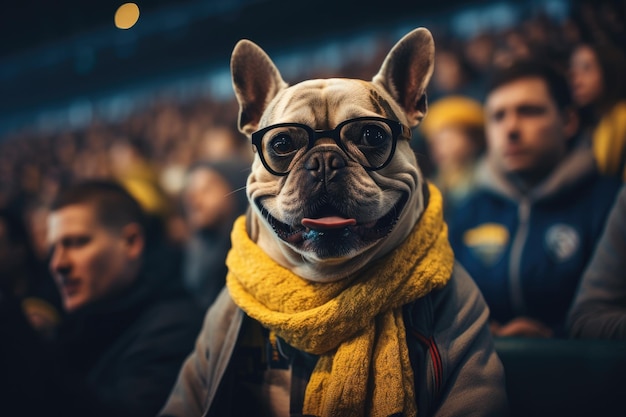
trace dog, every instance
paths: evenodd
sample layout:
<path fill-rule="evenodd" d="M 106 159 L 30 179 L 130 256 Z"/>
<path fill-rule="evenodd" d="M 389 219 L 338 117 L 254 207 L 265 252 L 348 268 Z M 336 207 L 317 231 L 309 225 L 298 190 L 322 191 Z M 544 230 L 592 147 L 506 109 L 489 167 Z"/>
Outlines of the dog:
<path fill-rule="evenodd" d="M 487 324 L 488 310 L 477 288 L 454 260 L 442 214 L 442 194 L 424 178 L 411 145 L 411 131 L 427 114 L 426 89 L 433 71 L 434 42 L 430 31 L 417 27 L 394 45 L 371 81 L 344 78 L 312 79 L 289 86 L 264 50 L 248 39 L 236 43 L 231 58 L 232 83 L 239 106 L 238 129 L 249 137 L 255 151 L 246 189 L 250 209 L 233 224 L 226 287 L 209 310 L 195 350 L 185 363 L 161 416 L 237 416 L 241 415 L 382 416 L 464 415 L 470 410 L 478 415 L 505 415 L 506 403 L 502 366 L 496 354 Z"/>

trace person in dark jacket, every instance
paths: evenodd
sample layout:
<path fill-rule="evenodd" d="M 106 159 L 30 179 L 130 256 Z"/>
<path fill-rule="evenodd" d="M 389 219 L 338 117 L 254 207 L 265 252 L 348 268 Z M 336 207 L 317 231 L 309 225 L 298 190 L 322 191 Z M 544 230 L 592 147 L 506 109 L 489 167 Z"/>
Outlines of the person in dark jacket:
<path fill-rule="evenodd" d="M 19 304 L 29 323 L 44 337 L 52 336 L 62 318 L 60 302 L 55 286 L 45 264 L 37 256 L 24 219 L 21 215 L 21 206 L 12 207 L 9 203 L 7 207 L 0 208 L 0 298 L 4 298 L 8 304 Z"/>
<path fill-rule="evenodd" d="M 89 181 L 64 190 L 53 205 L 48 220 L 48 240 L 51 252 L 50 269 L 60 292 L 63 308 L 67 314 L 56 339 L 46 343 L 30 330 L 20 310 L 4 308 L 0 317 L 0 385 L 3 404 L 10 406 L 19 416 L 153 416 L 164 403 L 185 357 L 192 349 L 201 324 L 203 313 L 182 289 L 176 263 L 169 263 L 169 250 L 158 242 L 147 242 L 144 237 L 144 216 L 137 202 L 118 184 L 102 181 Z"/>
<path fill-rule="evenodd" d="M 224 286 L 227 270 L 225 261 L 230 245 L 230 233 L 234 220 L 246 211 L 248 204 L 245 192 L 246 179 L 250 171 L 249 164 L 237 159 L 226 159 L 213 161 L 200 161 L 191 166 L 188 171 L 182 197 L 186 218 L 191 234 L 184 247 L 183 260 L 183 285 L 203 308 L 209 308 Z"/>
<path fill-rule="evenodd" d="M 607 216 L 620 186 L 619 181 L 602 177 L 597 170 L 591 150 L 576 141 L 578 124 L 565 77 L 547 64 L 528 61 L 517 63 L 494 74 L 486 96 L 486 130 L 488 154 L 478 173 L 478 189 L 450 221 L 450 239 L 457 258 L 479 286 L 491 310 L 491 329 L 496 336 L 524 336 L 541 337 L 564 336 L 565 317 L 572 301 L 582 273 L 588 263 L 602 231 Z"/>

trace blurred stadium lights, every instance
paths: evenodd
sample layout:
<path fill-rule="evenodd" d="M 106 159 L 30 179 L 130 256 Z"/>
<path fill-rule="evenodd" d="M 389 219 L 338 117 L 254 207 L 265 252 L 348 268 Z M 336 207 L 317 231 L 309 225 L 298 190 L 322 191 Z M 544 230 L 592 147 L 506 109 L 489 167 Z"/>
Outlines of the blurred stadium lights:
<path fill-rule="evenodd" d="M 88 28 L 61 39 L 37 44 L 23 50 L 0 54 L 0 134 L 25 125 L 44 128 L 87 122 L 92 115 L 106 113 L 118 118 L 134 106 L 150 100 L 152 92 L 168 89 L 179 95 L 206 94 L 228 98 L 232 96 L 228 65 L 232 48 L 238 39 L 246 37 L 260 44 L 276 61 L 286 79 L 297 77 L 302 68 L 318 66 L 330 69 L 366 50 L 379 35 L 396 40 L 415 26 L 444 26 L 457 35 L 464 36 L 513 22 L 529 10 L 538 9 L 562 17 L 567 13 L 568 0 L 535 0 L 530 2 L 490 1 L 473 2 L 448 0 L 410 5 L 404 0 L 386 0 L 383 7 L 356 6 L 347 0 L 318 0 L 314 2 L 296 2 L 289 0 L 195 0 L 184 2 L 163 0 L 158 7 L 145 7 L 140 1 L 141 17 L 131 30 L 118 30 L 111 20 L 121 1 L 108 8 L 110 14 Z"/>
<path fill-rule="evenodd" d="M 140 11 L 138 6 L 134 3 L 125 3 L 119 7 L 115 13 L 114 17 L 114 21 L 117 28 L 126 30 L 132 28 L 136 24 L 138 20 L 140 15 Z"/>

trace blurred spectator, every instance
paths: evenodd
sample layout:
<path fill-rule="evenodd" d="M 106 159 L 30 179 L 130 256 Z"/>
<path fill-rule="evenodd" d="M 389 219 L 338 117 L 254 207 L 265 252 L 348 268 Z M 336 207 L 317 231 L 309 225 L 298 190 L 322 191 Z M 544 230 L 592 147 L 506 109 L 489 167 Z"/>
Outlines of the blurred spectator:
<path fill-rule="evenodd" d="M 444 215 L 446 219 L 453 213 L 459 203 L 469 195 L 475 188 L 475 175 L 476 165 L 485 148 L 484 127 L 484 116 L 481 102 L 462 96 L 448 96 L 439 100 L 430 107 L 426 117 L 420 125 L 420 129 L 424 135 L 434 167 L 432 180 L 442 192 L 444 200 Z"/>
<path fill-rule="evenodd" d="M 49 214 L 49 209 L 48 205 L 39 199 L 32 199 L 24 209 L 24 217 L 35 255 L 40 262 L 47 262 L 48 255 L 47 232 L 47 218 Z"/>
<path fill-rule="evenodd" d="M 61 320 L 60 301 L 51 278 L 42 260 L 38 259 L 33 247 L 27 228 L 21 216 L 9 208 L 2 208 L 0 212 L 0 307 L 4 303 L 9 303 L 18 304 L 31 326 L 43 336 L 47 338 L 52 336 Z M 6 308 L 10 308 L 7 304 Z"/>
<path fill-rule="evenodd" d="M 230 246 L 230 234 L 234 220 L 247 209 L 248 203 L 245 192 L 245 185 L 250 169 L 249 164 L 236 160 L 223 160 L 225 161 L 199 162 L 190 168 L 182 195 L 186 218 L 191 234 L 185 246 L 183 277 L 184 285 L 198 301 L 202 307 L 206 308 L 210 306 L 224 286 L 227 270 L 225 259 Z"/>
<path fill-rule="evenodd" d="M 147 215 L 149 223 L 149 234 L 164 234 L 167 221 L 172 209 L 171 202 L 160 185 L 158 173 L 151 160 L 146 141 L 122 136 L 117 138 L 109 149 L 112 176 L 124 186 L 139 203 Z"/>
<path fill-rule="evenodd" d="M 507 30 L 498 37 L 494 48 L 492 64 L 494 68 L 504 68 L 509 66 L 519 60 L 526 59 L 530 59 L 532 55 L 529 42 L 523 33 L 522 29 L 518 27 L 514 27 Z"/>
<path fill-rule="evenodd" d="M 441 98 L 450 95 L 461 95 L 476 99 L 481 101 L 483 95 L 482 86 L 473 68 L 467 60 L 463 52 L 462 47 L 455 42 L 448 42 L 442 41 L 443 45 L 438 45 L 435 51 L 435 66 L 431 82 L 428 88 L 428 96 L 430 101 L 434 103 Z"/>
<path fill-rule="evenodd" d="M 595 43 L 603 44 L 607 42 L 622 48 L 626 43 L 626 32 L 625 28 L 626 20 L 626 2 L 623 0 L 576 0 L 570 13 L 577 22 L 581 29 L 582 37 L 590 40 Z"/>
<path fill-rule="evenodd" d="M 456 211 L 457 215 L 450 222 L 450 239 L 457 258 L 478 284 L 491 310 L 492 330 L 495 336 L 521 336 L 540 337 L 563 336 L 566 313 L 572 301 L 582 273 L 602 232 L 604 223 L 620 185 L 619 181 L 601 176 L 596 169 L 591 152 L 573 139 L 578 127 L 578 121 L 565 76 L 543 62 L 528 61 L 517 63 L 494 73 L 488 89 L 485 105 L 486 121 L 487 156 L 478 173 L 479 189 Z"/>
<path fill-rule="evenodd" d="M 624 185 L 617 198 L 595 252 L 584 274 L 576 297 L 568 316 L 568 329 L 572 337 L 579 338 L 614 339 L 626 340 L 626 189 Z"/>
<path fill-rule="evenodd" d="M 159 242 L 145 240 L 144 216 L 138 203 L 120 186 L 111 182 L 90 181 L 64 190 L 52 206 L 49 218 L 48 239 L 51 249 L 50 269 L 60 292 L 66 316 L 55 340 L 45 343 L 30 330 L 19 310 L 5 310 L 0 318 L 0 386 L 3 397 L 3 407 L 23 416 L 43 415 L 56 417 L 87 416 L 153 416 L 164 402 L 185 357 L 191 351 L 202 321 L 202 313 L 186 295 Z"/>
<path fill-rule="evenodd" d="M 571 85 L 574 101 L 580 109 L 581 120 L 586 140 L 590 141 L 596 160 L 602 173 L 626 180 L 626 80 L 624 76 L 626 72 L 626 58 L 623 50 L 589 43 L 581 43 L 576 46 L 571 55 L 570 64 Z"/>
<path fill-rule="evenodd" d="M 234 129 L 234 125 L 230 128 L 223 126 L 216 126 L 209 129 L 203 134 L 199 144 L 197 156 L 198 160 L 215 161 L 215 160 L 236 159 L 246 160 L 251 162 L 252 158 L 252 147 L 247 138 Z"/>
<path fill-rule="evenodd" d="M 487 75 L 491 70 L 493 61 L 493 56 L 496 42 L 494 34 L 483 32 L 474 36 L 467 41 L 464 50 L 467 61 L 472 68 L 474 72 L 478 74 L 481 79 Z"/>

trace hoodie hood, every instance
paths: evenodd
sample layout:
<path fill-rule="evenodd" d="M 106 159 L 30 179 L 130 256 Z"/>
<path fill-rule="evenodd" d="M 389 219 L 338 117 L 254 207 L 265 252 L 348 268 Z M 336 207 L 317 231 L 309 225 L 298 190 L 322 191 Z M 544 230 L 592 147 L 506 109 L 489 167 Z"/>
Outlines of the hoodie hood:
<path fill-rule="evenodd" d="M 577 144 L 541 183 L 527 190 L 523 190 L 509 179 L 503 172 L 499 171 L 487 157 L 483 158 L 478 165 L 476 176 L 477 186 L 514 201 L 519 201 L 525 198 L 533 202 L 545 200 L 557 197 L 568 192 L 582 182 L 597 174 L 597 167 L 591 149 L 583 144 Z"/>

